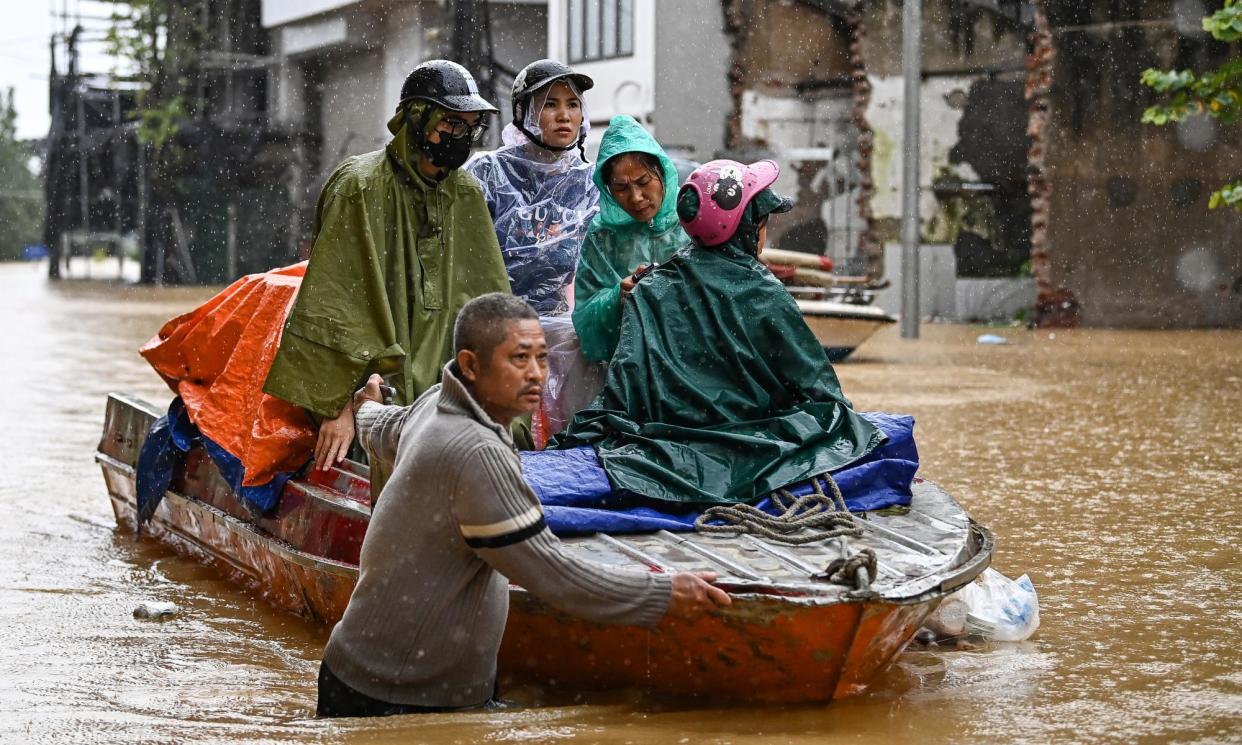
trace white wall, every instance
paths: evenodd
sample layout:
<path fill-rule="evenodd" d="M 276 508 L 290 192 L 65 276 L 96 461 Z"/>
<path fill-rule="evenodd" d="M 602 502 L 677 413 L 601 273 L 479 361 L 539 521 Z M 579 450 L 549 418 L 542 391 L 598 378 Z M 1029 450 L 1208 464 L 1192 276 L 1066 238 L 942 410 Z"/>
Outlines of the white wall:
<path fill-rule="evenodd" d="M 945 320 L 954 319 L 957 315 L 956 274 L 956 260 L 952 247 L 948 245 L 921 245 L 918 250 L 920 272 L 919 277 L 919 299 L 920 317 Z M 875 304 L 890 314 L 900 315 L 902 308 L 902 245 L 894 243 L 884 245 L 884 278 L 890 282 L 889 287 L 876 292 Z"/>
<path fill-rule="evenodd" d="M 303 73 L 303 63 L 315 62 L 322 71 L 323 89 L 320 124 L 324 136 L 321 151 L 323 169 L 332 169 L 342 156 L 379 148 L 390 136 L 385 126 L 394 109 L 403 83 L 411 68 L 424 61 L 445 55 L 452 25 L 445 5 L 431 0 L 407 0 L 382 7 L 374 3 L 340 3 L 340 7 L 309 18 L 304 14 L 282 25 L 275 34 L 277 50 L 283 50 L 287 42 L 294 55 L 284 55 L 269 90 L 272 111 L 278 120 L 296 125 L 307 117 L 306 87 L 310 82 Z M 498 59 L 511 67 L 521 67 L 546 53 L 546 13 L 544 0 L 492 0 L 493 39 Z M 508 120 L 508 102 L 502 99 L 494 102 L 502 112 L 495 129 Z"/>
<path fill-rule="evenodd" d="M 432 3 L 408 2 L 384 15 L 382 46 L 383 64 L 370 84 L 378 89 L 384 103 L 382 117 L 386 121 L 395 110 L 405 78 L 413 68 L 422 62 L 441 55 L 451 32 L 445 12 Z M 384 137 L 388 137 L 387 129 L 383 129 Z"/>
<path fill-rule="evenodd" d="M 902 162 L 904 80 L 899 77 L 879 77 L 871 76 L 872 95 L 865 117 L 875 133 L 872 168 L 875 190 L 872 207 L 876 219 L 901 218 Z M 929 188 L 938 171 L 948 165 L 949 152 L 958 139 L 958 124 L 964 112 L 951 101 L 964 101 L 976 76 L 956 77 L 938 77 L 923 82 L 921 89 L 920 183 L 922 187 L 920 201 L 920 212 L 924 228 L 941 206 Z M 953 165 L 953 170 L 964 178 L 973 179 L 978 177 L 967 164 Z"/>
<path fill-rule="evenodd" d="M 376 150 L 390 137 L 385 127 L 389 112 L 388 98 L 381 84 L 384 56 L 380 50 L 367 52 L 333 56 L 325 65 L 322 105 L 322 128 L 323 136 L 321 165 L 325 170 L 330 169 L 346 156 Z"/>
<path fill-rule="evenodd" d="M 725 124 L 734 107 L 727 75 L 730 56 L 727 52 L 730 41 L 724 30 L 722 0 L 677 0 L 673 2 L 661 1 L 656 7 L 656 35 L 653 126 L 662 145 L 702 162 L 712 159 L 725 145 Z"/>
<path fill-rule="evenodd" d="M 1033 278 L 961 278 L 956 281 L 956 314 L 953 320 L 964 323 L 1010 321 L 1023 311 L 1030 311 L 1034 308 L 1037 294 Z"/>
<path fill-rule="evenodd" d="M 634 55 L 604 61 L 572 64 L 575 69 L 594 78 L 595 87 L 586 95 L 589 113 L 593 124 L 605 124 L 615 114 L 628 114 L 644 122 L 655 109 L 654 87 L 656 82 L 655 57 L 655 0 L 634 0 Z M 567 4 L 562 0 L 548 4 L 547 53 L 550 58 L 568 61 Z M 592 141 L 597 144 L 603 128 L 597 125 L 592 133 Z"/>
<path fill-rule="evenodd" d="M 545 3 L 515 2 L 493 2 L 491 9 L 493 54 L 497 61 L 516 72 L 530 63 L 547 56 L 547 36 L 548 10 Z M 494 103 L 500 111 L 494 126 L 498 131 L 511 120 L 511 104 L 508 86 L 502 86 Z"/>
<path fill-rule="evenodd" d="M 270 28 L 347 6 L 359 3 L 362 0 L 263 0 L 261 7 L 261 21 L 263 26 Z"/>

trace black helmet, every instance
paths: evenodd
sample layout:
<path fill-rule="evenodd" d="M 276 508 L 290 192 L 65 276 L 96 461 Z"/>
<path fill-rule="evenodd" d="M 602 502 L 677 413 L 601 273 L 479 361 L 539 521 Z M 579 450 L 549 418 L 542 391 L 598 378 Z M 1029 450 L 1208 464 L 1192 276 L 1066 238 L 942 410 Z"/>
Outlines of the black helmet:
<path fill-rule="evenodd" d="M 401 104 L 417 99 L 430 101 L 445 109 L 461 112 L 497 113 L 497 109 L 480 96 L 475 80 L 468 70 L 459 64 L 446 60 L 431 60 L 418 65 L 409 73 L 401 89 Z"/>
<path fill-rule="evenodd" d="M 526 127 L 525 118 L 528 112 L 520 109 L 529 105 L 529 101 L 535 93 L 546 88 L 558 80 L 569 79 L 580 92 L 591 89 L 595 83 L 589 76 L 573 71 L 567 64 L 551 59 L 542 59 L 531 63 L 521 70 L 515 78 L 512 89 L 512 105 L 513 125 L 529 139 L 541 147 L 555 151 L 566 151 L 578 148 L 585 161 L 585 130 L 575 143 L 562 147 L 554 147 L 544 142 Z"/>
<path fill-rule="evenodd" d="M 520 126 L 522 122 L 518 112 L 519 104 L 529 99 L 533 94 L 560 79 L 569 78 L 581 93 L 590 89 L 595 85 L 589 76 L 573 71 L 568 65 L 553 59 L 542 59 L 529 64 L 521 70 L 515 78 L 512 88 L 512 110 L 514 123 Z"/>

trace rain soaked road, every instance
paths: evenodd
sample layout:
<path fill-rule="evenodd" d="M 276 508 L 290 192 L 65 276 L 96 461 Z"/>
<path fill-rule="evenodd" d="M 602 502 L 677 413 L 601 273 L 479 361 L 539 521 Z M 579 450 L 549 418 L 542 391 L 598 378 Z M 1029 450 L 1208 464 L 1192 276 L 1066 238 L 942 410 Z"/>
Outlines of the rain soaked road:
<path fill-rule="evenodd" d="M 910 650 L 861 697 L 824 706 L 761 708 L 664 703 L 635 693 L 504 692 L 509 698 L 540 705 L 494 712 L 329 722 L 310 718 L 323 633 L 271 610 L 193 562 L 115 529 L 99 470 L 92 461 L 107 391 L 126 389 L 163 405 L 170 394 L 134 351 L 163 321 L 211 294 L 208 290 L 129 288 L 102 282 L 47 283 L 38 265 L 0 265 L 0 450 L 6 457 L 0 481 L 0 742 L 396 742 L 821 743 L 829 738 L 865 743 L 938 742 L 1242 742 L 1242 554 L 1242 332 L 1001 331 L 1012 345 L 977 346 L 978 327 L 925 326 L 921 342 L 902 342 L 891 328 L 837 370 L 857 407 L 916 414 L 924 476 L 939 481 L 998 536 L 994 566 L 1012 576 L 1029 572 L 1040 594 L 1043 627 L 1034 641 L 974 651 Z M 183 613 L 163 623 L 133 620 L 133 606 L 147 599 L 174 600 Z"/>

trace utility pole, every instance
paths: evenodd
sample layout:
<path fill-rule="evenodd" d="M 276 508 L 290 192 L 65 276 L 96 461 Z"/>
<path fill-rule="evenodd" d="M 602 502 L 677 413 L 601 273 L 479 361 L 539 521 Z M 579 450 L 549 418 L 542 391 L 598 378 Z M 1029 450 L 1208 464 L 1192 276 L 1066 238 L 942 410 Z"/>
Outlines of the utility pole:
<path fill-rule="evenodd" d="M 59 279 L 61 275 L 60 268 L 62 233 L 64 223 L 60 174 L 63 166 L 60 143 L 64 133 L 64 86 L 56 67 L 57 36 L 53 35 L 50 41 L 49 98 L 51 120 L 47 142 L 47 151 L 44 172 L 45 215 L 44 232 L 44 241 L 48 251 L 48 279 Z"/>
<path fill-rule="evenodd" d="M 920 310 L 919 293 L 920 267 L 919 247 L 920 237 L 919 194 L 921 53 L 922 0 L 904 0 L 903 28 L 904 124 L 902 202 L 902 291 L 901 338 L 915 339 L 919 337 Z"/>

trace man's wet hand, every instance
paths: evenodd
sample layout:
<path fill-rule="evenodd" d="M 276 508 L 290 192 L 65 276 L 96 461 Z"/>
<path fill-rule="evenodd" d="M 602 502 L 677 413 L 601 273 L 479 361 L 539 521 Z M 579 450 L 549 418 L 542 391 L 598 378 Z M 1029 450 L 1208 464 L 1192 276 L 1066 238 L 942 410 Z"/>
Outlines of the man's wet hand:
<path fill-rule="evenodd" d="M 383 388 L 383 379 L 380 375 L 372 373 L 369 377 L 365 385 L 354 394 L 352 402 L 352 409 L 351 413 L 356 413 L 363 403 L 368 400 L 382 404 L 385 402 Z"/>
<path fill-rule="evenodd" d="M 672 578 L 672 592 L 666 613 L 671 616 L 686 619 L 692 619 L 702 615 L 718 607 L 726 607 L 732 604 L 731 597 L 723 590 L 710 584 L 719 575 L 711 572 L 676 573 Z"/>

